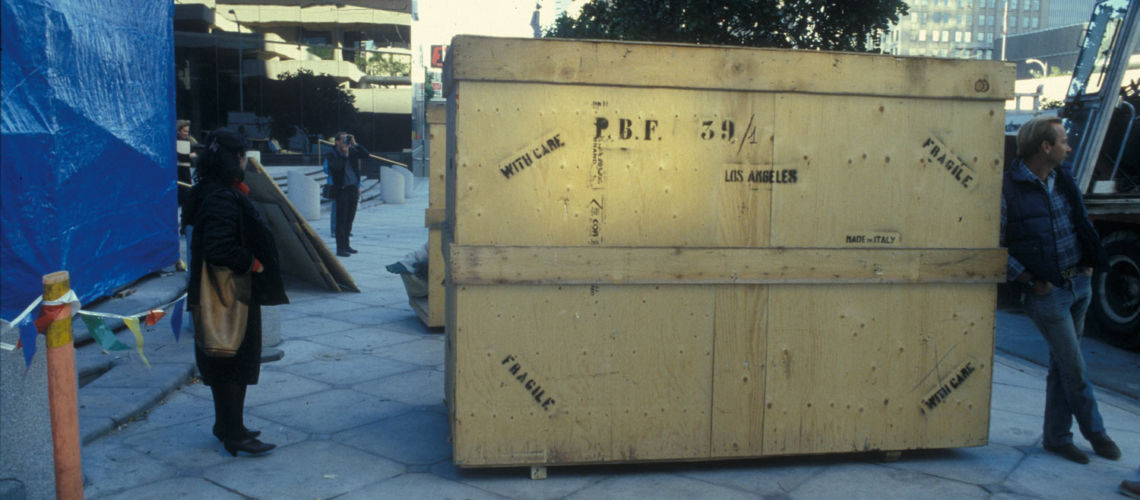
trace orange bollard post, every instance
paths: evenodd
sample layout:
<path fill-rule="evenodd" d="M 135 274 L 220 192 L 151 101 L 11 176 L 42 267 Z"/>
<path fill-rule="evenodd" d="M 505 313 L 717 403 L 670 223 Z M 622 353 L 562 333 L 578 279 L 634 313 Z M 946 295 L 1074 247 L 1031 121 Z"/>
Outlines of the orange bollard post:
<path fill-rule="evenodd" d="M 83 489 L 77 405 L 77 379 L 70 313 L 49 325 L 46 332 L 48 392 L 52 433 L 56 491 L 56 499 L 83 499 Z M 43 276 L 44 300 L 57 300 L 70 290 L 69 273 L 64 270 Z"/>

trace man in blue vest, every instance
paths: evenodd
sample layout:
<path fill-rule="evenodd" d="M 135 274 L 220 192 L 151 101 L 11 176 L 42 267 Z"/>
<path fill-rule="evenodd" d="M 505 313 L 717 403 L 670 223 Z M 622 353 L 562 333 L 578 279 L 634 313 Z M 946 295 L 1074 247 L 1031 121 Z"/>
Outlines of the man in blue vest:
<path fill-rule="evenodd" d="M 332 180 L 335 206 L 333 212 L 336 221 L 334 228 L 338 256 L 346 257 L 358 252 L 350 246 L 349 240 L 359 200 L 361 175 L 358 160 L 369 156 L 369 151 L 355 141 L 354 136 L 345 132 L 338 132 L 335 137 L 334 151 L 325 160 L 325 167 Z"/>
<path fill-rule="evenodd" d="M 1091 268 L 1105 264 L 1105 254 L 1068 166 L 1061 166 L 1071 150 L 1060 118 L 1040 115 L 1025 123 L 1018 132 L 1018 157 L 1004 174 L 1002 214 L 1002 239 L 1009 252 L 1007 278 L 1023 287 L 1025 311 L 1039 329 L 1050 350 L 1044 421 L 1043 445 L 1046 450 L 1078 463 L 1089 463 L 1088 455 L 1074 445 L 1071 424 L 1075 416 L 1081 434 L 1089 441 L 1096 454 L 1111 460 L 1120 459 L 1121 451 L 1108 436 L 1094 396 L 1080 348 L 1085 316 L 1091 297 Z"/>

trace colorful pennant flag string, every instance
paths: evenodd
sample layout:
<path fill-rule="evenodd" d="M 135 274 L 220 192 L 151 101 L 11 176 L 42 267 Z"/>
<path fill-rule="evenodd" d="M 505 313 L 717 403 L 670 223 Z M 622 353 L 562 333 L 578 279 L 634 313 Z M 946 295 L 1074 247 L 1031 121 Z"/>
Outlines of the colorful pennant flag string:
<path fill-rule="evenodd" d="M 22 332 L 25 324 L 30 325 L 30 316 L 33 310 L 43 301 L 42 296 L 39 296 L 20 313 L 15 319 L 10 322 L 4 321 L 3 332 L 6 333 L 10 330 L 21 329 L 21 335 L 15 345 L 4 342 L 0 342 L 0 349 L 9 351 L 17 349 L 21 347 Z M 34 329 L 32 338 L 34 339 Z"/>
<path fill-rule="evenodd" d="M 105 351 L 126 350 L 130 348 L 119 341 L 103 319 L 108 318 L 121 320 L 134 335 L 136 342 L 136 349 L 141 359 L 149 369 L 150 365 L 143 351 L 144 340 L 140 326 L 140 318 L 150 327 L 155 326 L 166 314 L 166 309 L 173 306 L 171 317 L 171 326 L 176 342 L 180 340 L 186 297 L 185 293 L 172 301 L 142 313 L 127 315 L 123 315 L 82 310 L 78 297 L 71 289 L 57 300 L 45 301 L 42 296 L 37 298 L 30 304 L 11 322 L 4 322 L 3 333 L 19 329 L 19 338 L 16 345 L 0 341 L 0 348 L 7 350 L 22 349 L 26 365 L 29 367 L 36 352 L 36 335 L 43 332 L 55 321 L 78 314 L 97 343 Z M 31 313 L 42 303 L 42 306 L 34 321 Z"/>
<path fill-rule="evenodd" d="M 130 330 L 133 333 L 136 340 L 136 349 L 141 359 L 148 368 L 150 368 L 149 362 L 143 352 L 144 340 L 141 333 L 138 317 L 126 317 L 122 319 L 124 323 Z"/>
<path fill-rule="evenodd" d="M 22 346 L 26 369 L 30 367 L 31 362 L 36 352 L 36 339 L 37 331 L 30 316 L 26 316 L 21 322 L 19 326 L 20 330 L 20 343 Z"/>
<path fill-rule="evenodd" d="M 80 316 L 95 340 L 105 352 L 123 350 L 129 349 L 129 347 L 119 342 L 112 331 L 106 324 L 103 318 L 91 315 L 81 314 Z"/>
<path fill-rule="evenodd" d="M 183 312 L 186 296 L 184 295 L 176 301 L 172 312 L 171 325 L 176 342 L 180 342 L 180 333 L 182 328 Z"/>

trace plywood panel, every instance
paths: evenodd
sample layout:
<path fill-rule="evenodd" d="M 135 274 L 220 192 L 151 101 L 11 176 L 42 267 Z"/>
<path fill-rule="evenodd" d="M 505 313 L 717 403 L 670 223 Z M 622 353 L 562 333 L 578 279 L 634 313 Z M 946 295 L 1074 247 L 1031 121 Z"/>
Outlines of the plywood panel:
<path fill-rule="evenodd" d="M 467 209 L 455 213 L 456 241 L 466 244 L 512 245 L 541 244 L 620 246 L 731 246 L 767 244 L 771 189 L 771 95 L 582 87 L 561 87 L 558 100 L 549 99 L 549 89 L 539 85 L 513 84 L 509 93 L 492 84 L 476 82 L 464 85 L 464 97 L 472 100 L 457 119 L 471 121 L 458 141 L 456 201 Z M 734 110 L 743 113 L 740 124 L 724 118 Z M 487 123 L 511 124 L 500 127 L 475 126 Z"/>
<path fill-rule="evenodd" d="M 1000 214 L 1002 143 L 1003 114 L 990 103 L 868 97 L 782 95 L 777 101 L 777 125 L 780 131 L 774 147 L 775 163 L 796 171 L 798 181 L 774 193 L 773 246 L 808 246 L 902 248 L 927 247 L 956 248 L 998 247 L 996 228 Z M 802 140 L 813 136 L 820 140 Z"/>
<path fill-rule="evenodd" d="M 707 456 L 711 395 L 708 383 L 712 360 L 713 288 L 664 287 L 461 287 L 457 287 L 455 328 L 456 348 L 454 444 L 457 463 L 497 465 L 647 460 Z"/>
<path fill-rule="evenodd" d="M 770 291 L 766 390 L 765 455 L 982 445 L 987 441 L 994 322 L 992 310 L 996 302 L 992 285 L 839 285 L 827 287 L 809 286 L 776 286 Z M 931 409 L 922 402 L 967 363 L 974 371 Z"/>

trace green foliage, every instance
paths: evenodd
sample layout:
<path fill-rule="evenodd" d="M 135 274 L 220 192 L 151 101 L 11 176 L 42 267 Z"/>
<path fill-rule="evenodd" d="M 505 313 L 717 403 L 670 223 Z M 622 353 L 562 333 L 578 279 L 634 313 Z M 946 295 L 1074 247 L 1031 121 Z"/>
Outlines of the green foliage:
<path fill-rule="evenodd" d="M 410 61 L 405 61 L 397 60 L 395 56 L 391 54 L 377 53 L 369 53 L 365 51 L 357 51 L 355 59 L 355 63 L 362 73 L 374 76 L 410 76 Z"/>
<path fill-rule="evenodd" d="M 309 133 L 316 133 L 328 138 L 338 131 L 356 128 L 358 113 L 355 107 L 355 97 L 345 89 L 339 86 L 336 79 L 327 74 L 315 75 L 309 70 L 301 70 L 295 73 L 287 73 L 279 75 L 277 80 L 266 80 L 264 84 L 265 100 L 275 104 L 269 108 L 269 114 L 273 121 L 271 129 L 272 136 L 284 145 L 296 133 L 295 127 L 299 127 Z"/>
<path fill-rule="evenodd" d="M 848 0 L 591 0 L 582 8 L 577 20 L 562 14 L 546 32 L 545 37 L 625 40 L 852 51 L 863 51 L 868 37 L 886 30 L 909 12 L 905 0 L 866 0 L 857 2 Z"/>
<path fill-rule="evenodd" d="M 322 60 L 333 60 L 333 48 L 329 46 L 309 46 L 309 52 L 317 57 Z"/>
<path fill-rule="evenodd" d="M 431 72 L 427 72 L 425 77 L 424 92 L 424 102 L 430 102 L 434 98 L 435 92 L 431 84 L 435 79 L 435 75 Z"/>

